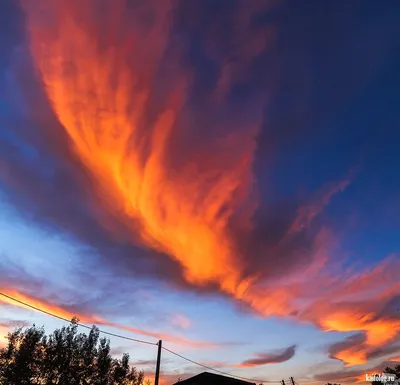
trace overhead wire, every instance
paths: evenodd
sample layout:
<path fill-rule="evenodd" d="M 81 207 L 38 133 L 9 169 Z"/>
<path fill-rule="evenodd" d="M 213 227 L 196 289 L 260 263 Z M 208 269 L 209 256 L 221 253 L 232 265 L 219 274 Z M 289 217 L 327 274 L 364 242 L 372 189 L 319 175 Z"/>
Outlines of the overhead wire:
<path fill-rule="evenodd" d="M 162 345 L 162 349 L 180 358 L 211 371 L 222 374 L 229 377 L 239 379 L 256 383 L 281 383 L 281 381 L 276 380 L 258 380 L 240 376 L 235 375 L 203 364 L 186 357 L 175 352 L 163 346 Z M 71 320 L 60 316 L 45 310 L 29 304 L 23 301 L 17 299 L 4 293 L 0 292 L 0 296 L 1 296 L 15 302 L 39 312 L 52 317 L 66 322 L 71 324 Z M 159 346 L 157 341 L 156 343 L 133 338 L 109 332 L 102 330 L 98 328 L 99 332 L 100 333 L 114 337 L 131 341 L 155 346 Z M 93 327 L 77 322 L 76 325 L 91 330 Z"/>
<path fill-rule="evenodd" d="M 193 360 L 179 354 L 171 350 L 164 347 L 162 347 L 162 349 L 178 357 L 194 364 L 202 367 L 206 369 L 214 371 L 227 376 L 230 377 L 248 381 L 251 381 L 255 383 L 279 383 L 282 381 L 262 380 L 252 379 L 245 377 L 239 376 L 216 369 Z"/>
<path fill-rule="evenodd" d="M 27 307 L 52 317 L 70 323 L 72 322 L 68 319 L 47 311 L 39 308 L 17 299 L 4 293 L 0 292 L 0 296 L 2 296 L 8 299 Z M 118 338 L 140 343 L 152 345 L 157 345 L 157 343 L 132 338 L 98 329 L 100 333 Z M 93 327 L 77 322 L 76 324 L 81 327 L 91 330 Z"/>

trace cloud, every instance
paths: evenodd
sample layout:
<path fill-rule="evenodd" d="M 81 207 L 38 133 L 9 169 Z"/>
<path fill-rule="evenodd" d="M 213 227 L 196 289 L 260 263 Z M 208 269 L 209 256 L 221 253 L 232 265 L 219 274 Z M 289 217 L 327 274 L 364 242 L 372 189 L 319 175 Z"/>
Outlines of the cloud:
<path fill-rule="evenodd" d="M 374 356 L 379 348 L 388 349 L 400 339 L 399 328 L 398 298 L 399 286 L 396 277 L 396 271 L 400 266 L 400 262 L 397 258 L 389 257 L 376 267 L 357 274 L 350 272 L 349 276 L 332 283 L 327 292 L 331 299 L 327 301 L 322 298 L 313 302 L 299 317 L 304 320 L 312 321 L 324 331 L 349 332 L 356 331 L 361 332 L 347 338 L 344 342 L 332 345 L 329 350 L 330 355 L 350 365 L 355 365 L 364 363 Z"/>
<path fill-rule="evenodd" d="M 328 349 L 330 357 L 344 362 L 347 366 L 360 365 L 378 358 L 387 357 L 396 353 L 400 352 L 400 346 L 398 343 L 400 340 L 400 335 L 397 331 L 394 337 L 387 343 L 383 343 L 382 345 L 374 344 L 367 344 L 367 337 L 366 333 L 358 333 L 348 337 L 344 341 L 333 344 Z M 378 329 L 379 324 L 374 326 Z M 393 327 L 397 327 L 395 324 Z"/>
<path fill-rule="evenodd" d="M 25 328 L 31 325 L 30 324 L 30 323 L 26 321 L 22 320 L 16 320 L 4 318 L 1 318 L 0 321 L 0 327 L 9 328 Z"/>
<path fill-rule="evenodd" d="M 184 161 L 173 156 L 181 138 L 176 139 L 176 133 L 182 129 L 180 115 L 187 97 L 188 77 L 185 72 L 173 68 L 174 89 L 167 88 L 161 99 L 162 103 L 152 115 L 150 103 L 157 105 L 151 83 L 156 82 L 159 63 L 168 47 L 168 37 L 170 33 L 170 4 L 166 1 L 162 7 L 151 8 L 149 4 L 130 13 L 135 19 L 143 12 L 155 11 L 156 22 L 150 25 L 130 23 L 135 28 L 113 42 L 112 51 L 106 45 L 103 58 L 96 47 L 101 30 L 94 30 L 88 35 L 78 25 L 79 20 L 64 16 L 77 13 L 78 2 L 67 2 L 62 11 L 47 4 L 47 10 L 57 23 L 56 29 L 60 39 L 54 40 L 53 30 L 42 29 L 41 16 L 29 5 L 26 13 L 32 55 L 45 87 L 48 98 L 78 160 L 90 176 L 95 194 L 103 206 L 127 226 L 133 240 L 142 245 L 168 255 L 181 266 L 186 281 L 197 286 L 207 285 L 209 281 L 219 284 L 223 291 L 234 294 L 240 278 L 235 255 L 231 251 L 233 246 L 227 228 L 235 209 L 246 206 L 252 178 L 250 166 L 257 126 L 249 132 L 247 127 L 218 141 L 209 140 L 207 147 L 212 146 L 219 158 L 205 160 L 205 148 L 200 147 L 191 154 L 181 148 L 186 156 Z M 145 43 L 133 42 L 134 54 L 141 57 L 140 63 L 126 55 L 126 50 L 134 36 L 143 34 L 151 36 Z M 237 147 L 237 156 L 220 156 L 228 148 Z M 88 27 L 94 21 L 85 19 L 97 15 L 80 13 Z M 96 78 L 82 72 L 85 68 L 95 68 Z M 40 41 L 45 41 L 51 55 L 43 51 Z M 55 62 L 57 52 L 61 52 L 61 58 L 65 65 Z M 118 12 L 115 4 L 108 12 Z M 221 256 L 218 260 L 212 260 L 216 252 Z M 97 135 L 93 131 L 94 126 L 98 128 Z M 249 180 L 248 187 L 241 182 Z M 113 225 L 103 221 L 105 227 Z M 196 179 L 192 178 L 193 172 L 197 173 Z M 110 88 L 113 82 L 115 89 Z"/>
<path fill-rule="evenodd" d="M 110 353 L 113 356 L 121 356 L 129 350 L 129 348 L 120 346 L 116 347 L 111 348 Z"/>
<path fill-rule="evenodd" d="M 48 226 L 50 224 L 58 229 L 63 229 L 72 234 L 80 240 L 92 246 L 102 255 L 108 255 L 108 260 L 119 261 L 110 265 L 124 273 L 133 271 L 166 279 L 182 286 L 191 286 L 201 290 L 218 287 L 220 280 L 207 276 L 211 273 L 205 262 L 200 265 L 195 262 L 198 258 L 187 259 L 187 255 L 173 251 L 168 243 L 178 241 L 174 247 L 180 247 L 179 234 L 171 227 L 170 239 L 164 239 L 160 247 L 154 245 L 161 240 L 153 239 L 150 243 L 147 235 L 139 233 L 147 230 L 136 228 L 137 217 L 120 212 L 117 216 L 114 208 L 109 205 L 114 199 L 99 196 L 97 189 L 103 189 L 96 175 L 92 174 L 84 164 L 74 148 L 70 134 L 60 120 L 61 115 L 56 110 L 51 95 L 46 95 L 47 88 L 41 90 L 40 83 L 35 79 L 31 79 L 26 74 L 32 73 L 31 58 L 25 54 L 23 49 L 18 50 L 12 69 L 19 75 L 24 74 L 22 87 L 23 91 L 16 97 L 19 110 L 24 106 L 27 118 L 24 122 L 9 121 L 14 137 L 7 137 L 3 145 L 4 151 L 2 178 L 13 202 L 25 212 L 30 212 L 32 216 Z M 243 218 L 232 218 L 232 227 L 239 228 L 248 227 L 248 218 L 252 211 L 247 214 L 244 206 L 247 206 L 247 187 L 243 185 L 241 176 L 250 178 L 248 186 L 251 190 L 252 179 L 250 168 L 251 154 L 255 144 L 253 134 L 257 132 L 258 119 L 253 119 L 250 114 L 244 119 L 223 114 L 222 118 L 226 123 L 220 122 L 219 109 L 213 108 L 204 96 L 201 104 L 196 102 L 196 106 L 203 106 L 209 112 L 193 110 L 193 106 L 184 105 L 195 115 L 209 116 L 211 120 L 202 122 L 209 127 L 210 132 L 202 139 L 198 136 L 199 124 L 195 124 L 187 135 L 185 143 L 176 143 L 179 138 L 170 138 L 171 151 L 164 155 L 174 168 L 188 168 L 184 171 L 176 174 L 176 181 L 169 175 L 171 170 L 165 169 L 163 178 L 168 176 L 169 183 L 177 185 L 171 191 L 175 190 L 179 195 L 189 196 L 185 189 L 191 187 L 183 179 L 191 179 L 192 170 L 187 165 L 203 164 L 203 170 L 198 170 L 204 179 L 204 187 L 195 188 L 199 195 L 197 199 L 210 206 L 210 215 L 214 215 L 213 223 L 208 224 L 208 219 L 194 212 L 193 224 L 197 229 L 195 238 L 186 233 L 185 238 L 195 240 L 203 227 L 206 237 L 210 231 L 220 232 L 221 238 L 227 240 L 218 246 L 215 238 L 205 239 L 203 243 L 210 248 L 208 255 L 215 247 L 226 247 L 222 254 L 229 258 L 239 259 L 228 250 L 236 247 L 232 238 L 228 234 L 231 224 L 216 212 L 213 214 L 211 199 L 222 209 L 225 204 L 230 204 L 242 206 Z M 170 22 L 167 9 L 159 10 L 160 21 L 154 30 L 149 26 L 138 26 L 144 30 L 130 32 L 147 33 L 146 27 L 152 31 L 153 42 L 157 48 L 150 53 L 146 51 L 146 46 L 142 46 L 137 42 L 133 48 L 137 48 L 148 62 L 130 66 L 132 74 L 125 71 L 126 75 L 133 79 L 134 73 L 144 67 L 151 71 L 159 67 L 158 62 L 168 46 L 166 39 Z M 247 33 L 245 40 L 252 41 L 252 32 L 247 32 L 247 26 L 251 29 L 251 12 L 246 16 L 238 9 L 232 12 L 231 17 L 233 21 L 237 16 L 244 17 L 244 23 L 232 38 L 241 40 L 240 34 Z M 158 91 L 151 89 L 142 91 L 152 94 L 150 98 L 159 98 L 155 94 L 164 90 L 166 94 L 159 96 L 165 99 L 160 108 L 168 108 L 169 85 L 165 83 L 165 87 L 157 86 Z M 221 126 L 226 125 L 236 130 L 236 134 L 220 132 L 226 136 L 222 141 L 212 136 L 212 126 L 217 128 L 217 124 Z M 40 15 L 31 10 L 28 26 L 31 37 L 31 46 L 34 52 L 35 21 L 40 24 Z M 194 285 L 188 277 L 191 268 L 188 264 L 197 269 L 203 269 L 205 274 L 203 281 Z M 237 158 L 223 159 L 219 154 L 231 152 L 231 146 L 236 146 L 243 154 L 243 164 L 238 163 Z M 177 116 L 177 123 L 172 128 L 178 132 L 186 113 L 179 102 L 174 112 Z M 183 199 L 181 197 L 164 194 L 162 198 L 164 207 L 167 203 L 166 199 L 171 200 L 169 222 L 174 217 L 174 201 Z M 176 71 L 172 67 L 172 78 L 178 77 L 173 85 L 180 84 L 180 77 L 183 83 L 187 82 L 185 71 Z M 218 180 L 231 185 L 225 198 L 218 196 L 222 190 L 214 183 Z M 145 158 L 150 156 L 150 148 L 144 144 L 135 152 Z M 249 50 L 248 56 L 240 66 L 250 66 L 257 53 Z M 231 279 L 228 275 L 238 275 L 238 271 L 226 272 L 221 260 L 221 274 L 227 282 Z M 62 17 L 50 6 L 44 6 L 49 17 Z M 207 154 L 211 145 L 219 155 L 212 161 Z M 143 223 L 154 227 L 148 219 L 159 217 L 149 213 Z M 178 212 L 179 220 L 185 222 L 188 213 Z M 70 3 L 65 12 L 74 12 L 75 3 Z M 74 29 L 74 25 L 60 24 L 60 28 Z M 34 126 L 28 132 L 22 128 L 27 124 Z M 20 83 L 8 86 L 14 90 L 21 87 Z M 234 286 L 230 283 L 231 288 L 222 288 L 223 292 L 231 292 Z M 66 70 L 65 76 L 74 76 L 75 72 Z M 108 113 L 119 115 L 110 105 Z M 196 151 L 186 151 L 189 147 L 188 140 Z M 152 125 L 155 134 L 154 117 L 149 116 Z M 254 126 L 249 136 L 247 132 L 249 124 Z M 173 154 L 181 153 L 181 159 L 174 159 Z M 137 10 L 139 12 L 151 11 L 151 4 L 149 8 Z M 101 15 L 83 16 L 84 12 L 80 17 L 104 17 Z M 141 101 L 131 99 L 128 103 L 135 104 Z M 189 200 L 187 210 L 194 210 Z M 149 129 L 149 134 L 143 135 L 150 140 L 152 135 Z M 146 250 L 135 247 L 139 242 Z M 125 39 L 131 44 L 129 32 Z M 156 210 L 160 214 L 159 207 L 154 206 L 151 210 Z M 216 165 L 221 162 L 220 170 L 215 169 Z M 119 86 L 127 85 L 127 83 L 120 81 Z M 119 67 L 118 62 L 108 64 Z M 149 87 L 149 84 L 143 84 L 139 87 Z M 131 94 L 124 94 L 126 98 L 131 98 Z M 172 151 L 176 146 L 180 147 L 178 151 Z M 18 125 L 19 130 L 14 130 L 14 125 Z M 156 110 L 153 115 L 163 113 Z M 218 230 L 212 226 L 223 226 Z M 129 157 L 124 161 L 132 163 Z M 224 173 L 230 179 L 224 180 Z M 165 223 L 166 229 L 172 224 Z M 147 202 L 152 201 L 152 197 L 148 197 Z M 97 60 L 95 55 L 90 60 Z M 247 143 L 243 148 L 244 138 Z M 261 33 L 257 30 L 253 30 L 257 34 Z M 239 288 L 246 285 L 245 281 Z M 143 172 L 138 167 L 137 172 Z M 147 238 L 142 240 L 137 238 L 143 237 Z M 179 184 L 182 188 L 176 189 Z M 148 39 L 146 45 L 151 43 Z M 106 43 L 99 40 L 100 44 Z M 45 99 L 50 99 L 50 104 Z M 199 278 L 192 277 L 195 281 Z M 110 100 L 110 104 L 116 101 Z M 104 171 L 109 170 L 105 166 Z M 210 275 L 216 275 L 215 271 Z M 110 70 L 105 72 L 111 74 Z M 140 118 L 145 119 L 147 115 Z M 85 42 L 90 45 L 90 41 Z"/>
<path fill-rule="evenodd" d="M 172 315 L 171 316 L 171 321 L 173 325 L 177 326 L 182 329 L 188 329 L 192 324 L 191 320 L 189 319 L 185 316 L 181 314 L 177 313 Z"/>
<path fill-rule="evenodd" d="M 332 252 L 336 241 L 334 233 L 327 228 L 318 226 L 316 219 L 336 194 L 344 191 L 352 180 L 351 176 L 326 185 L 315 195 L 305 200 L 295 196 L 262 208 L 263 199 L 257 193 L 256 157 L 262 155 L 264 134 L 273 144 L 277 130 L 281 139 L 290 141 L 305 131 L 296 123 L 281 134 L 281 123 L 264 128 L 275 119 L 264 114 L 278 104 L 281 95 L 300 95 L 289 90 L 299 85 L 301 62 L 277 88 L 276 79 L 281 79 L 280 62 L 275 60 L 281 8 L 279 2 L 266 6 L 266 2 L 236 2 L 229 10 L 201 7 L 200 2 L 195 10 L 167 1 L 160 4 L 151 1 L 130 7 L 118 0 L 109 8 L 101 10 L 91 1 L 82 2 L 71 0 L 56 8 L 51 2 L 24 2 L 28 39 L 12 52 L 11 68 L 7 75 L 7 113 L 2 114 L 5 129 L 0 132 L 0 180 L 9 200 L 24 213 L 47 229 L 68 234 L 74 242 L 82 244 L 118 277 L 144 276 L 162 280 L 181 289 L 221 294 L 265 316 L 291 317 L 300 322 L 311 322 L 323 330 L 343 332 L 362 331 L 367 349 L 356 361 L 360 362 L 381 343 L 387 344 L 397 337 L 392 333 L 398 322 L 382 305 L 395 297 L 398 262 L 389 260 L 370 271 L 335 274 L 340 257 Z M 351 364 L 359 352 L 351 340 L 350 345 L 334 347 L 331 354 Z M 205 20 L 212 27 L 191 45 L 181 36 L 200 35 Z M 58 307 L 41 299 L 41 304 L 69 317 L 75 310 Z M 125 330 L 156 338 L 170 337 L 142 330 L 115 325 Z M 84 301 L 76 310 L 89 321 L 95 320 Z M 20 286 L 14 278 L 7 277 L 5 287 Z M 271 20 L 264 28 L 260 26 L 259 18 Z M 345 349 L 356 349 L 349 357 L 344 357 Z M 254 87 L 255 77 L 262 87 Z M 280 122 L 289 114 L 279 114 Z M 277 92 L 275 103 L 269 104 Z"/>
<path fill-rule="evenodd" d="M 365 382 L 366 376 L 365 378 L 366 373 L 369 374 L 378 373 L 382 373 L 386 367 L 392 367 L 394 366 L 392 361 L 383 361 L 377 365 L 366 367 L 368 368 L 354 369 L 348 369 L 336 371 L 326 372 L 315 375 L 314 378 L 316 381 L 343 382 Z"/>
<path fill-rule="evenodd" d="M 78 312 L 71 306 L 68 310 L 64 307 L 22 293 L 12 289 L 11 290 L 3 287 L 0 291 L 7 296 L 0 296 L 0 304 L 6 304 L 23 308 L 29 310 L 33 310 L 31 307 L 38 309 L 43 312 L 54 315 L 65 320 L 72 320 L 73 317 L 77 317 L 84 324 L 94 324 L 101 327 L 110 327 L 143 336 L 150 337 L 153 341 L 149 340 L 149 342 L 154 342 L 161 339 L 177 345 L 190 346 L 200 348 L 209 347 L 207 348 L 219 346 L 217 344 L 210 342 L 194 341 L 164 333 L 154 332 L 128 326 L 113 322 L 108 321 L 94 314 L 90 314 L 88 308 L 84 313 Z M 9 298 L 15 298 L 17 301 L 13 300 Z"/>
<path fill-rule="evenodd" d="M 294 221 L 288 231 L 287 236 L 289 236 L 300 231 L 309 225 L 313 221 L 316 216 L 322 212 L 324 208 L 328 205 L 333 196 L 345 190 L 349 186 L 351 182 L 351 178 L 347 178 L 335 183 L 327 186 L 320 192 L 320 197 L 310 204 L 302 206 L 297 212 L 297 215 Z"/>
<path fill-rule="evenodd" d="M 343 355 L 346 353 L 349 357 L 351 354 L 351 360 L 353 364 L 357 364 L 364 363 L 366 358 L 364 353 L 362 350 L 362 345 L 366 341 L 366 337 L 365 333 L 358 333 L 353 335 L 346 338 L 345 341 L 336 343 L 329 347 L 329 357 L 344 360 L 349 359 Z"/>
<path fill-rule="evenodd" d="M 132 364 L 136 366 L 155 366 L 156 364 L 156 360 L 137 360 L 139 361 L 134 361 Z"/>
<path fill-rule="evenodd" d="M 131 271 L 163 278 L 180 286 L 206 290 L 216 290 L 247 303 L 255 303 L 253 296 L 244 294 L 251 283 L 258 280 L 259 270 L 265 271 L 261 279 L 276 277 L 307 264 L 324 264 L 326 258 L 321 255 L 321 237 L 305 231 L 279 246 L 279 241 L 290 225 L 295 212 L 284 214 L 280 208 L 269 214 L 269 218 L 253 225 L 250 220 L 255 211 L 253 161 L 256 142 L 254 137 L 260 129 L 263 102 L 257 106 L 260 111 L 245 110 L 241 117 L 235 115 L 232 103 L 227 103 L 229 114 L 209 101 L 209 94 L 196 89 L 197 83 L 203 84 L 202 73 L 198 72 L 192 85 L 187 69 L 167 65 L 172 58 L 176 61 L 176 51 L 170 49 L 168 38 L 171 34 L 170 5 L 158 10 L 156 26 L 133 24 L 118 41 L 104 39 L 95 29 L 90 29 L 91 19 L 102 18 L 102 14 L 80 12 L 78 17 L 76 2 L 68 2 L 62 13 L 43 2 L 48 17 L 58 20 L 56 29 L 65 36 L 62 47 L 52 39 L 53 32 L 40 28 L 41 16 L 26 3 L 27 23 L 33 60 L 45 85 L 40 98 L 29 97 L 28 106 L 35 100 L 39 110 L 48 111 L 39 119 L 34 115 L 38 145 L 44 149 L 28 163 L 23 154 L 29 150 L 23 130 L 15 140 L 22 148 L 11 164 L 7 157 L 3 164 L 13 166 L 13 173 L 4 171 L 4 179 L 10 189 L 26 192 L 17 203 L 42 221 L 47 219 L 59 228 L 63 228 L 91 245 L 125 274 Z M 271 48 L 268 35 L 254 23 L 254 15 L 262 8 L 258 2 L 255 7 L 234 8 L 225 16 L 234 26 L 232 48 L 226 55 L 241 58 L 234 61 L 238 73 L 245 72 Z M 47 46 L 66 56 L 65 46 L 78 50 L 72 57 L 64 57 L 66 66 L 55 64 L 36 43 L 37 39 L 48 42 Z M 84 146 L 91 134 L 87 122 L 91 122 L 103 133 L 96 145 L 99 159 L 89 159 L 93 151 Z M 82 72 L 73 69 L 77 67 L 98 69 L 100 78 L 85 77 L 87 84 L 77 80 Z M 63 82 L 69 83 L 62 97 L 68 106 L 59 104 L 57 89 Z M 125 126 L 126 132 L 108 140 L 114 134 L 108 121 L 112 117 L 120 132 Z M 74 23 L 81 23 L 80 18 L 87 18 L 88 33 L 83 37 L 82 32 Z M 209 47 L 203 55 L 221 64 L 221 58 L 212 55 L 219 51 Z M 133 36 L 149 33 L 153 37 L 144 44 L 134 40 Z M 97 44 L 104 45 L 107 60 L 102 60 L 99 52 L 92 48 Z M 33 80 L 24 83 L 24 88 L 40 89 L 40 82 Z M 253 48 L 243 43 L 245 52 L 235 52 L 238 43 L 258 42 Z M 135 83 L 136 76 L 145 67 L 147 74 L 139 85 Z M 216 31 L 211 44 L 227 44 Z M 134 10 L 138 14 L 152 11 L 150 2 L 146 7 Z M 143 58 L 140 64 L 128 55 L 131 51 Z M 171 80 L 171 84 L 157 74 L 164 69 Z M 99 93 L 92 101 L 86 87 Z M 112 83 L 119 91 L 102 92 Z M 71 108 L 79 109 L 86 105 L 82 115 L 77 111 L 71 114 Z M 222 13 L 215 15 L 215 25 L 219 26 Z M 42 171 L 44 163 L 52 165 L 46 174 Z M 160 123 L 156 119 L 168 119 L 170 112 L 172 121 Z M 191 96 L 197 100 L 195 106 L 187 102 Z M 63 15 L 70 13 L 75 16 L 68 21 Z M 113 44 L 115 52 L 107 51 L 108 44 Z M 113 164 L 120 164 L 121 168 L 113 171 Z M 189 114 L 200 119 L 188 121 Z M 146 48 L 152 44 L 155 48 L 149 53 Z M 161 185 L 163 189 L 152 188 L 152 184 Z M 282 226 L 277 226 L 276 218 L 282 221 Z M 262 10 L 268 15 L 272 7 Z M 169 125 L 170 132 L 161 132 Z M 111 74 L 121 74 L 115 80 Z M 216 73 L 214 87 L 219 81 Z M 110 30 L 118 27 L 110 23 Z M 83 135 L 84 125 L 89 131 Z M 82 45 L 74 44 L 81 38 Z M 75 121 L 79 115 L 84 121 Z M 220 255 L 217 261 L 211 255 Z M 275 28 L 273 22 L 267 29 Z M 76 33 L 77 39 L 69 40 Z M 29 202 L 34 202 L 32 211 Z"/>
<path fill-rule="evenodd" d="M 368 359 L 372 359 L 384 357 L 395 354 L 396 353 L 400 353 L 400 345 L 398 344 L 388 344 L 390 345 L 385 345 L 375 350 L 371 350 L 368 354 L 367 357 Z M 394 362 L 398 362 L 399 358 L 394 357 L 394 358 L 389 359 Z M 400 337 L 399 340 L 400 342 Z"/>
<path fill-rule="evenodd" d="M 260 366 L 270 364 L 276 364 L 288 361 L 289 360 L 294 357 L 296 349 L 295 345 L 286 348 L 278 351 L 263 353 L 257 353 L 254 357 L 244 361 L 236 367 L 242 368 Z"/>

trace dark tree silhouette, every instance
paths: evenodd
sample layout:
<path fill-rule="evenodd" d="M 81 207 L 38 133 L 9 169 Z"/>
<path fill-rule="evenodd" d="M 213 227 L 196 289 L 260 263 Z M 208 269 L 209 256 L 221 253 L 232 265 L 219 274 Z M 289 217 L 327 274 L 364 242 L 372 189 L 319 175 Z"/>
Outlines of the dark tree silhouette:
<path fill-rule="evenodd" d="M 111 356 L 109 340 L 99 337 L 99 330 L 93 326 L 88 335 L 78 332 L 78 319 L 73 319 L 70 325 L 56 330 L 47 337 L 43 328 L 32 327 L 25 330 L 19 329 L 8 335 L 8 345 L 0 350 L 0 385 L 36 385 L 40 384 L 47 385 L 144 385 L 144 374 L 129 365 L 129 355 L 125 353 L 121 359 L 116 359 Z"/>
<path fill-rule="evenodd" d="M 388 367 L 385 368 L 383 372 L 387 374 L 394 374 L 397 382 L 400 378 L 400 365 L 396 365 L 394 368 Z M 383 382 L 379 381 L 373 381 L 372 380 L 371 385 L 384 385 Z"/>
<path fill-rule="evenodd" d="M 397 378 L 400 378 L 400 364 L 396 365 L 394 368 L 386 367 L 384 371 L 384 372 L 388 374 L 395 374 Z"/>

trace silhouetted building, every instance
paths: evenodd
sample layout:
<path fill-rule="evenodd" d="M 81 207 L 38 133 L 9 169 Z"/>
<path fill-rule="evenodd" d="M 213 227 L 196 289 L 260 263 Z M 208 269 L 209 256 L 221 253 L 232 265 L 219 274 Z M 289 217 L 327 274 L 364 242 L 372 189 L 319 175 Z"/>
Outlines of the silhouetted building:
<path fill-rule="evenodd" d="M 173 385 L 254 385 L 256 384 L 244 381 L 229 377 L 207 372 L 202 373 L 182 381 L 178 382 Z"/>

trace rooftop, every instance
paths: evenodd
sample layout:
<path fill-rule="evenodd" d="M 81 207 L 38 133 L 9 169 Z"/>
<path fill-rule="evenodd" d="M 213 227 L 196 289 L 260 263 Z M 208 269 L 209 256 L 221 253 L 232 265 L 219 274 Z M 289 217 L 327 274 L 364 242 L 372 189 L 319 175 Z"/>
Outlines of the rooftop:
<path fill-rule="evenodd" d="M 233 378 L 212 373 L 206 372 L 197 375 L 181 381 L 173 385 L 255 385 L 254 383 L 248 382 Z"/>

